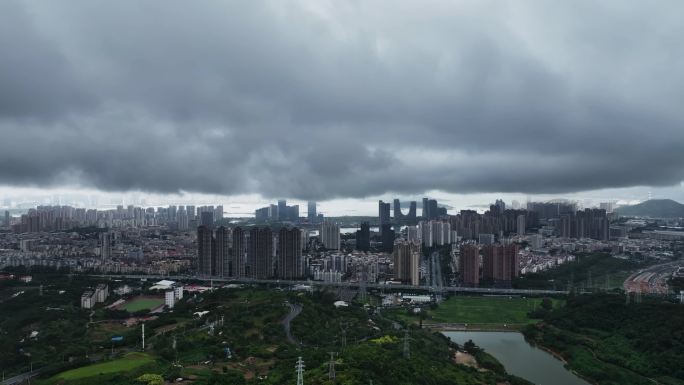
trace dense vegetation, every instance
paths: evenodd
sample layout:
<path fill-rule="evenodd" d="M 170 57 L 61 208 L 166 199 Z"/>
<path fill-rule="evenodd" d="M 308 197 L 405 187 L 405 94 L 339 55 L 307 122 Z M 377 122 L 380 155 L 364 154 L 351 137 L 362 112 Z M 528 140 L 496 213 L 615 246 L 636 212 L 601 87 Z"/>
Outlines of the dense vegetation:
<path fill-rule="evenodd" d="M 87 352 L 93 350 L 93 342 L 83 338 L 88 320 L 88 312 L 79 308 L 80 297 L 84 289 L 95 282 L 83 277 L 71 277 L 52 271 L 35 270 L 31 272 L 34 281 L 26 284 L 16 280 L 0 281 L 0 363 L 7 375 L 27 370 L 31 364 L 36 368 L 57 366 L 69 360 L 76 361 L 84 360 Z M 17 269 L 13 272 L 19 275 L 28 273 L 22 269 Z M 35 338 L 30 338 L 33 331 L 39 332 Z M 45 283 L 41 295 L 40 283 Z"/>
<path fill-rule="evenodd" d="M 621 287 L 624 280 L 631 272 L 648 265 L 648 261 L 635 258 L 625 259 L 613 257 L 609 253 L 598 252 L 594 253 L 576 253 L 577 260 L 559 266 L 536 273 L 527 274 L 513 281 L 514 288 L 527 289 L 548 289 L 565 290 L 569 288 L 589 290 L 595 290 L 612 289 Z"/>
<path fill-rule="evenodd" d="M 568 362 L 569 367 L 594 382 L 604 385 L 631 385 L 651 383 L 651 379 L 663 384 L 684 384 L 684 371 L 681 367 L 684 357 L 684 306 L 653 299 L 627 304 L 624 296 L 612 295 L 585 296 L 570 297 L 565 307 L 555 309 L 548 313 L 543 323 L 528 326 L 524 332 L 530 342 L 537 343 L 562 355 Z"/>
<path fill-rule="evenodd" d="M 325 294 L 319 294 L 303 300 L 304 310 L 294 323 L 293 329 L 296 335 L 303 336 L 304 347 L 302 351 L 310 369 L 307 375 L 307 383 L 318 384 L 333 384 L 327 377 L 329 356 L 328 351 L 338 351 L 336 384 L 368 384 L 370 379 L 375 384 L 387 385 L 406 384 L 493 384 L 497 383 L 528 384 L 525 381 L 506 374 L 501 366 L 491 365 L 497 370 L 481 371 L 453 363 L 455 345 L 441 334 L 415 328 L 410 328 L 410 360 L 404 357 L 405 324 L 401 325 L 361 307 L 356 306 L 335 309 L 331 305 L 334 298 Z M 482 352 L 481 358 L 491 364 L 495 360 Z M 346 346 L 339 340 L 344 337 L 342 330 L 346 330 Z M 286 373 L 294 373 L 287 367 Z"/>
<path fill-rule="evenodd" d="M 336 352 L 336 384 L 403 384 L 528 384 L 523 380 L 509 376 L 492 357 L 474 347 L 469 348 L 484 370 L 456 364 L 454 358 L 456 346 L 442 335 L 387 319 L 373 308 L 355 302 L 346 307 L 334 307 L 335 294 L 325 292 L 297 292 L 253 287 L 222 289 L 195 295 L 189 294 L 170 311 L 145 319 L 146 341 L 145 353 L 141 353 L 140 325 L 125 326 L 122 321 L 130 317 L 149 316 L 143 311 L 132 313 L 121 310 L 107 310 L 100 304 L 93 312 L 79 309 L 80 293 L 101 281 L 78 275 L 70 277 L 57 273 L 33 271 L 34 281 L 28 285 L 16 280 L 0 282 L 0 368 L 10 375 L 25 371 L 30 361 L 42 372 L 36 383 L 46 385 L 84 385 L 93 383 L 115 385 L 157 385 L 181 377 L 196 385 L 247 384 L 295 384 L 294 362 L 301 356 L 306 364 L 306 384 L 333 384 L 328 377 L 329 352 Z M 291 310 L 287 303 L 300 305 L 303 310 L 292 322 L 291 330 L 297 343 L 288 342 L 281 322 Z M 410 359 L 404 358 L 404 335 L 406 328 L 410 328 Z M 122 336 L 124 341 L 112 343 L 111 336 Z M 28 338 L 32 330 L 40 332 L 35 339 Z M 128 282 L 132 287 L 150 283 Z M 110 288 L 122 284 L 110 281 Z M 108 303 L 119 298 L 113 294 Z M 208 312 L 200 317 L 196 312 Z"/>

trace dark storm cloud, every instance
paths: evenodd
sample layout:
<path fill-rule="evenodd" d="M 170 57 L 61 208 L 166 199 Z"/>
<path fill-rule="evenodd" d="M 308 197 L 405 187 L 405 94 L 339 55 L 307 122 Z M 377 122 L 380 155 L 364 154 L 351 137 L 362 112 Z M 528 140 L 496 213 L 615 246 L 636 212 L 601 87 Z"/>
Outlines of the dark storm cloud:
<path fill-rule="evenodd" d="M 0 184 L 45 186 L 75 183 L 113 191 L 136 189 L 159 192 L 193 191 L 224 194 L 247 193 L 299 198 L 361 197 L 389 192 L 415 194 L 425 191 L 556 193 L 639 185 L 672 185 L 684 181 L 684 86 L 684 26 L 678 18 L 684 10 L 679 3 L 574 2 L 569 4 L 534 2 L 328 2 L 322 1 L 224 2 L 129 1 L 107 2 L 77 1 L 67 3 L 8 1 L 0 3 Z"/>

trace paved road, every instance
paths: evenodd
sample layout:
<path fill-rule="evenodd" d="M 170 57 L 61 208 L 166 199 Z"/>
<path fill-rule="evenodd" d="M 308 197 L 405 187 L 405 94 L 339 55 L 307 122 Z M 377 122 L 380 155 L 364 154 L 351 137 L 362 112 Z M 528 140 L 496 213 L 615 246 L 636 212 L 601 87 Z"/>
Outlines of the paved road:
<path fill-rule="evenodd" d="M 0 384 L 5 385 L 15 385 L 20 384 L 25 381 L 38 375 L 39 375 L 40 371 L 41 370 L 34 370 L 33 372 L 29 372 L 25 373 L 9 378 L 6 379 Z"/>
<path fill-rule="evenodd" d="M 643 293 L 656 294 L 667 294 L 669 288 L 667 282 L 673 272 L 681 266 L 684 266 L 684 261 L 678 260 L 644 268 L 633 274 L 624 282 L 623 287 L 627 292 L 634 292 L 638 291 Z"/>
<path fill-rule="evenodd" d="M 263 280 L 240 278 L 196 277 L 185 275 L 114 275 L 92 274 L 91 276 L 110 278 L 146 279 L 151 280 L 161 279 L 178 281 L 189 280 L 210 281 L 224 283 L 263 284 L 288 285 L 292 286 L 299 285 L 308 285 L 322 287 L 338 287 L 357 288 L 361 285 L 357 282 L 330 282 L 316 281 L 294 280 Z M 568 294 L 568 291 L 562 290 L 507 289 L 503 288 L 479 288 L 465 287 L 445 286 L 442 290 L 446 292 L 457 292 L 483 294 L 537 295 L 553 295 Z M 415 291 L 431 291 L 434 289 L 429 285 L 416 286 L 399 284 L 375 284 L 367 283 L 366 288 L 387 289 L 397 289 Z"/>
<path fill-rule="evenodd" d="M 292 336 L 291 331 L 291 321 L 299 315 L 303 309 L 301 305 L 297 304 L 293 304 L 288 302 L 287 303 L 290 309 L 290 311 L 286 317 L 282 321 L 283 326 L 285 331 L 286 337 L 289 342 L 296 345 L 300 345 L 300 342 L 296 341 L 294 337 Z"/>
<path fill-rule="evenodd" d="M 440 256 L 438 252 L 433 252 L 430 257 L 431 285 L 432 290 L 440 293 L 443 289 L 443 283 L 440 259 Z"/>

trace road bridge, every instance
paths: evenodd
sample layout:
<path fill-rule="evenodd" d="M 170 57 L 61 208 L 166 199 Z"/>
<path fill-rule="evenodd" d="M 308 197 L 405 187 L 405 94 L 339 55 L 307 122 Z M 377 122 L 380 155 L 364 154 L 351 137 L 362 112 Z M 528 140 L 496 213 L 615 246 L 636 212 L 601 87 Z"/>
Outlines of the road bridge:
<path fill-rule="evenodd" d="M 259 284 L 282 285 L 286 286 L 309 285 L 315 287 L 330 287 L 359 288 L 363 284 L 358 282 L 331 282 L 304 280 L 253 279 L 241 278 L 204 277 L 185 275 L 148 275 L 122 274 L 116 275 L 92 274 L 89 276 L 94 276 L 104 278 L 117 278 L 136 279 L 186 281 L 194 281 L 224 283 L 249 284 Z M 566 295 L 570 292 L 563 290 L 514 289 L 512 288 L 487 288 L 452 286 L 442 286 L 438 288 L 431 285 L 419 285 L 367 283 L 364 285 L 368 288 L 391 290 L 399 290 L 433 292 L 436 290 L 443 292 L 502 295 Z"/>

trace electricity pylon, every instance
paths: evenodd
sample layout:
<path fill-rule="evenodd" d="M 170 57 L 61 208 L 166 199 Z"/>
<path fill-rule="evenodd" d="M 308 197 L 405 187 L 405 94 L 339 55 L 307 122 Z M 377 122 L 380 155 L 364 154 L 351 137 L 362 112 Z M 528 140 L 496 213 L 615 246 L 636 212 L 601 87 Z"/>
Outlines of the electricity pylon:
<path fill-rule="evenodd" d="M 329 374 L 328 372 L 329 379 L 334 381 L 335 379 L 335 358 L 336 352 L 327 352 L 330 354 L 329 369 Z"/>
<path fill-rule="evenodd" d="M 297 365 L 295 366 L 297 375 L 297 385 L 302 385 L 304 384 L 303 380 L 303 376 L 304 368 L 305 366 L 301 356 L 299 356 L 297 361 Z"/>

